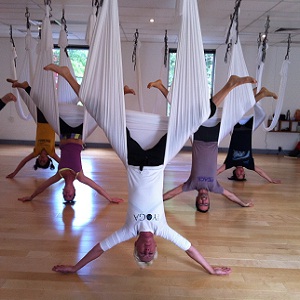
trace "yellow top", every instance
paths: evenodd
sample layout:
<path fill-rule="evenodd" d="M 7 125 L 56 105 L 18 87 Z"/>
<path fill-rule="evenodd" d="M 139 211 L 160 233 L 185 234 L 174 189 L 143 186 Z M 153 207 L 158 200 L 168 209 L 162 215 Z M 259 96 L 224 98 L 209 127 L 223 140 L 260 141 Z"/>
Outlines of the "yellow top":
<path fill-rule="evenodd" d="M 53 157 L 55 153 L 55 133 L 51 126 L 47 123 L 37 123 L 36 136 L 35 146 L 33 152 L 35 156 L 39 155 L 44 148 L 45 150 L 49 156 Z"/>

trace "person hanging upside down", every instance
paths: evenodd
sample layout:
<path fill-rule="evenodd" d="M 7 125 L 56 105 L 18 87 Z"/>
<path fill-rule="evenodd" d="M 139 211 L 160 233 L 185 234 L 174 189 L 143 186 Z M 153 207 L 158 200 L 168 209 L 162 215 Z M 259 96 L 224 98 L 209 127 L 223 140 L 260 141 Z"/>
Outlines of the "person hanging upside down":
<path fill-rule="evenodd" d="M 157 121 L 158 115 L 134 112 L 127 113 L 127 120 L 118 118 L 120 115 L 125 117 L 125 114 L 117 114 L 112 110 L 122 110 L 123 105 L 122 100 L 113 99 L 113 103 L 107 99 L 103 99 L 104 107 L 98 104 L 96 108 L 101 107 L 101 111 L 97 111 L 88 98 L 83 101 L 87 109 L 107 135 L 108 139 L 127 169 L 128 183 L 128 210 L 125 224 L 111 235 L 96 245 L 75 265 L 55 265 L 52 271 L 64 273 L 75 273 L 108 250 L 120 243 L 135 237 L 138 237 L 134 244 L 134 258 L 141 268 L 150 265 L 157 256 L 157 245 L 154 238 L 155 235 L 162 237 L 174 243 L 183 250 L 209 273 L 216 275 L 228 275 L 232 270 L 227 267 L 212 267 L 191 243 L 168 225 L 165 214 L 162 195 L 163 187 L 164 170 L 166 165 L 165 156 L 173 151 L 174 145 L 167 147 L 167 139 L 182 134 L 188 138 L 189 133 L 179 133 L 185 127 L 179 124 L 187 122 L 180 116 L 177 120 L 179 125 L 174 132 L 167 132 L 154 140 L 150 141 L 149 134 L 156 130 L 154 124 L 141 132 L 139 139 L 133 138 L 131 125 L 129 119 L 141 117 L 146 124 L 154 116 Z M 72 76 L 67 67 L 61 67 L 50 65 L 44 69 L 54 71 L 66 79 L 78 94 L 81 87 Z M 223 99 L 229 91 L 240 84 L 256 82 L 252 77 L 239 78 L 235 75 L 218 96 Z M 148 147 L 143 145 L 143 143 L 153 143 Z M 110 130 L 114 124 L 114 133 Z M 116 135 L 116 131 L 124 134 Z M 176 121 L 173 117 L 171 122 Z"/>
<path fill-rule="evenodd" d="M 218 124 L 212 127 L 200 126 L 193 136 L 192 149 L 192 163 L 191 172 L 188 180 L 184 183 L 171 190 L 164 193 L 163 197 L 164 201 L 168 200 L 178 195 L 183 192 L 194 190 L 198 191 L 195 202 L 196 208 L 199 212 L 207 212 L 210 207 L 210 201 L 209 192 L 221 194 L 231 201 L 236 203 L 243 207 L 249 207 L 253 206 L 252 201 L 245 202 L 233 193 L 220 185 L 216 179 L 218 147 L 218 141 L 220 126 L 220 122 Z M 232 88 L 234 88 L 241 79 L 238 77 L 233 75 L 220 92 L 213 96 L 211 103 L 211 116 L 214 115 L 216 109 L 221 103 Z M 148 88 L 158 88 L 167 99 L 168 92 L 160 80 L 148 84 Z"/>
<path fill-rule="evenodd" d="M 115 197 L 111 197 L 104 189 L 91 179 L 85 175 L 82 168 L 81 155 L 83 148 L 82 134 L 83 130 L 83 107 L 73 104 L 68 104 L 69 109 L 64 111 L 69 122 L 72 120 L 72 126 L 67 123 L 67 121 L 64 121 L 63 117 L 59 117 L 60 133 L 60 144 L 61 156 L 58 167 L 57 173 L 44 182 L 29 196 L 19 198 L 18 200 L 23 202 L 32 200 L 50 186 L 64 178 L 65 184 L 63 191 L 63 197 L 65 201 L 64 204 L 74 204 L 75 192 L 74 182 L 76 179 L 80 182 L 89 186 L 110 202 L 115 203 L 123 202 L 123 199 Z M 73 114 L 76 115 L 76 120 L 72 118 Z"/>
<path fill-rule="evenodd" d="M 232 133 L 229 147 L 228 152 L 223 165 L 218 168 L 217 174 L 219 174 L 230 168 L 235 167 L 233 171 L 233 175 L 227 179 L 238 181 L 246 181 L 244 168 L 255 171 L 259 175 L 268 181 L 268 182 L 276 184 L 281 183 L 281 180 L 271 178 L 264 170 L 259 167 L 255 165 L 254 160 L 252 154 L 252 143 L 253 117 L 248 117 L 245 122 L 240 122 L 235 125 Z M 254 89 L 255 98 L 256 102 L 266 97 L 278 98 L 276 94 L 270 91 L 266 88 L 262 87 L 258 94 Z"/>
<path fill-rule="evenodd" d="M 47 121 L 45 117 L 41 111 L 37 107 L 37 120 L 36 131 L 35 146 L 33 152 L 28 155 L 21 161 L 13 172 L 6 176 L 8 178 L 14 178 L 18 173 L 25 165 L 26 163 L 35 158 L 37 158 L 33 167 L 36 171 L 38 168 L 47 169 L 50 167 L 51 170 L 55 169 L 52 159 L 59 163 L 60 159 L 55 150 L 55 133 L 51 126 Z M 6 80 L 11 83 L 13 88 L 22 88 L 30 95 L 31 88 L 26 81 L 20 83 L 16 80 L 10 79 Z"/>

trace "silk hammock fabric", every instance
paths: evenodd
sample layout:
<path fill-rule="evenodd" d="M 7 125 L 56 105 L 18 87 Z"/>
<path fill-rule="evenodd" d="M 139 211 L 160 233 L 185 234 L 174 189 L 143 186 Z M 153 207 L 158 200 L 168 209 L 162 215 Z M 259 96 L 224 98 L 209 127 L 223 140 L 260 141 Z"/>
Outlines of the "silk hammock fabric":
<path fill-rule="evenodd" d="M 288 74 L 288 69 L 290 61 L 287 57 L 283 62 L 281 68 L 280 74 L 281 78 L 279 87 L 278 98 L 276 101 L 277 102 L 275 110 L 274 116 L 270 125 L 268 126 L 264 123 L 263 122 L 263 127 L 265 131 L 270 131 L 274 129 L 278 122 L 282 108 L 283 104 L 286 87 Z M 257 91 L 259 91 L 261 87 L 262 77 L 263 72 L 264 68 L 264 63 L 262 59 L 262 46 L 260 46 L 259 49 L 257 63 L 257 72 L 256 77 L 258 82 L 257 87 L 258 85 Z M 255 128 L 259 127 L 257 125 L 261 124 L 265 118 L 265 117 L 261 120 L 260 116 L 264 111 L 260 102 L 259 102 L 255 105 L 254 109 L 255 113 L 255 118 L 259 119 L 255 122 Z"/>
<path fill-rule="evenodd" d="M 17 56 L 16 49 L 12 43 L 11 60 L 11 78 L 19 81 L 20 82 L 27 81 L 30 85 L 32 81 L 33 77 L 33 66 L 34 64 L 33 53 L 35 50 L 36 43 L 32 37 L 30 29 L 27 29 L 27 33 L 25 37 L 25 57 L 22 65 L 18 73 L 16 67 Z M 28 109 L 29 113 L 24 111 L 24 108 L 22 104 L 22 98 L 20 94 L 17 89 L 13 89 L 12 92 L 16 96 L 17 100 L 15 103 L 15 107 L 18 114 L 21 119 L 26 120 L 30 120 L 32 117 L 36 122 L 36 107 L 34 103 L 29 99 L 23 99 Z"/>
<path fill-rule="evenodd" d="M 231 131 L 235 124 L 239 122 L 243 115 L 247 113 L 255 104 L 255 100 L 252 87 L 252 84 L 248 83 L 239 86 L 233 89 L 225 99 L 224 102 L 219 136 L 218 145 Z M 229 67 L 228 78 L 232 75 L 236 75 L 242 77 L 249 76 L 246 64 L 244 58 L 239 38 L 237 38 L 237 42 L 232 43 L 232 53 Z M 234 28 L 236 27 L 232 26 Z"/>
<path fill-rule="evenodd" d="M 49 5 L 46 5 L 46 13 L 43 21 L 42 28 L 39 54 L 38 54 L 36 70 L 33 82 L 30 96 L 22 89 L 18 89 L 23 99 L 31 98 L 36 105 L 43 113 L 46 119 L 56 133 L 60 135 L 59 120 L 59 116 L 68 124 L 73 127 L 80 125 L 84 122 L 84 108 L 75 104 L 65 103 L 60 103 L 58 102 L 55 79 L 53 72 L 43 70 L 43 68 L 52 62 L 53 53 L 52 55 L 53 43 L 51 27 L 49 15 L 50 11 Z M 61 101 L 69 100 L 62 97 Z M 86 136 L 83 136 L 83 140 L 87 137 Z M 76 102 L 78 102 L 77 98 Z"/>
<path fill-rule="evenodd" d="M 52 55 L 53 43 L 52 34 L 50 20 L 49 16 L 50 12 L 50 8 L 49 5 L 46 5 L 46 10 L 45 17 L 42 23 L 41 40 L 40 39 L 39 50 L 34 77 L 31 92 L 29 97 L 23 89 L 18 89 L 23 99 L 31 98 L 36 105 L 43 113 L 46 119 L 53 129 L 58 135 L 60 134 L 59 125 L 59 112 L 56 92 L 55 81 L 54 77 L 52 72 L 46 72 L 43 68 L 52 62 L 53 53 Z"/>
<path fill-rule="evenodd" d="M 97 7 L 96 7 L 93 2 L 92 9 L 92 11 L 89 17 L 85 38 L 86 41 L 89 46 L 91 43 L 94 30 L 97 18 L 96 16 L 97 12 Z"/>
<path fill-rule="evenodd" d="M 140 41 L 137 42 L 136 53 L 136 70 L 135 70 L 137 86 L 136 95 L 138 99 L 139 107 L 141 112 L 144 112 L 144 102 L 142 88 L 143 90 L 142 83 L 142 78 L 141 65 L 140 60 L 141 62 L 140 55 L 140 51 L 141 45 L 142 45 Z"/>
<path fill-rule="evenodd" d="M 81 101 L 69 84 L 63 77 L 59 76 L 58 77 L 57 92 L 57 96 L 59 104 L 59 109 L 60 117 L 67 123 L 71 126 L 75 127 L 79 125 L 83 122 L 84 123 L 83 130 L 83 134 L 82 139 L 85 141 L 88 136 L 96 129 L 97 125 L 94 119 L 90 116 L 86 110 L 82 105 L 76 105 Z M 75 78 L 74 71 L 70 58 L 67 54 L 67 48 L 68 44 L 67 33 L 64 27 L 64 24 L 62 24 L 59 38 L 58 45 L 60 48 L 60 54 L 59 65 L 68 67 L 73 77 Z M 72 115 L 70 115 L 70 103 L 72 106 Z"/>
<path fill-rule="evenodd" d="M 140 50 L 142 46 L 142 44 L 139 40 L 137 43 L 136 54 L 136 70 L 135 70 L 137 86 L 136 95 L 138 99 L 139 107 L 141 112 L 145 112 L 144 106 L 143 89 L 143 85 L 141 66 L 141 59 Z M 155 89 L 155 94 L 156 96 L 153 102 L 152 113 L 158 113 L 159 107 L 161 103 L 162 97 L 164 101 L 165 99 L 164 97 L 158 89 Z M 164 55 L 164 47 L 162 48 L 161 61 L 161 66 L 162 66 L 159 74 L 158 75 L 157 79 L 160 79 L 167 78 L 167 67 L 166 69 L 163 63 Z"/>
<path fill-rule="evenodd" d="M 178 47 L 177 61 L 171 96 L 172 101 L 171 112 L 168 126 L 166 126 L 167 118 L 158 115 L 133 112 L 128 112 L 128 119 L 126 124 L 126 116 L 123 89 L 123 77 L 117 0 L 112 1 L 104 1 L 100 16 L 97 21 L 85 74 L 80 91 L 80 96 L 88 110 L 106 134 L 109 141 L 121 159 L 125 166 L 127 166 L 127 155 L 126 126 L 128 127 L 133 138 L 145 149 L 156 143 L 161 135 L 168 131 L 168 135 L 164 165 L 168 163 L 179 151 L 192 133 L 207 119 L 210 113 L 209 92 L 207 81 L 204 55 L 198 55 L 204 53 L 203 49 L 201 31 L 198 13 L 197 1 L 183 1 L 182 18 L 182 24 Z M 142 117 L 143 129 L 140 122 L 130 122 L 131 115 Z M 156 140 L 149 141 L 148 134 L 155 136 Z M 159 128 L 163 125 L 168 128 Z"/>
<path fill-rule="evenodd" d="M 163 45 L 161 52 L 160 63 L 161 67 L 159 77 L 157 77 L 163 81 L 165 80 L 164 79 L 168 80 L 168 69 L 164 64 L 164 60 L 165 48 Z M 161 101 L 162 99 L 165 100 L 164 96 L 162 95 L 160 91 L 156 89 L 156 94 L 155 99 L 153 102 L 154 104 L 152 113 L 158 113 L 159 109 L 160 106 L 161 108 Z M 164 86 L 168 87 L 168 83 L 167 82 L 165 83 L 163 82 Z"/>

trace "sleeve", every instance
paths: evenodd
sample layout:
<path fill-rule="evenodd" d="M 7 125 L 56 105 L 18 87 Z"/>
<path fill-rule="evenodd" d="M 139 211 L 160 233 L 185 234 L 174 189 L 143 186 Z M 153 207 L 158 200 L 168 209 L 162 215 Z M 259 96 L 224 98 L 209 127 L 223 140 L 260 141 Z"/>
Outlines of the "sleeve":
<path fill-rule="evenodd" d="M 173 243 L 181 249 L 185 251 L 187 251 L 191 246 L 191 242 L 189 241 L 174 230 L 166 224 L 160 231 L 155 234 Z"/>
<path fill-rule="evenodd" d="M 116 245 L 123 242 L 128 240 L 136 236 L 133 232 L 130 232 L 124 225 L 123 227 L 116 231 L 112 234 L 102 241 L 100 242 L 100 246 L 103 251 L 106 251 L 110 249 Z"/>

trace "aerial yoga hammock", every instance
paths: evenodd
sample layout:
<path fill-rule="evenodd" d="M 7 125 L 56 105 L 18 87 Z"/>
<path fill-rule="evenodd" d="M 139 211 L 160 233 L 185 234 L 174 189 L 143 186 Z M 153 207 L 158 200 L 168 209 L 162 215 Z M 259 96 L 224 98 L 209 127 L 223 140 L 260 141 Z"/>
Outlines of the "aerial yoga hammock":
<path fill-rule="evenodd" d="M 134 65 L 134 70 L 136 78 L 137 87 L 136 92 L 137 97 L 140 111 L 145 112 L 143 93 L 143 74 L 141 68 L 141 58 L 140 51 L 141 53 L 142 44 L 139 39 L 139 33 L 137 28 L 134 37 L 134 47 L 132 55 L 132 61 Z M 166 51 L 168 50 L 167 41 L 167 32 L 165 35 L 165 44 L 162 50 L 160 58 L 161 62 L 160 64 L 161 66 L 160 73 L 158 78 L 162 78 L 163 79 L 167 78 L 167 73 L 168 67 L 167 69 Z M 153 106 L 151 112 L 157 114 L 159 111 L 159 106 L 161 94 L 162 93 L 156 92 L 154 99 L 152 99 Z"/>
<path fill-rule="evenodd" d="M 100 256 L 103 252 L 124 241 L 138 236 L 135 246 L 134 255 L 140 266 L 150 264 L 157 255 L 156 246 L 153 236 L 155 234 L 167 239 L 174 243 L 182 249 L 209 273 L 223 275 L 230 273 L 230 268 L 211 267 L 197 250 L 184 238 L 168 226 L 164 211 L 162 195 L 163 189 L 163 175 L 166 164 L 176 155 L 191 134 L 209 116 L 209 95 L 206 81 L 204 56 L 198 54 L 203 53 L 201 33 L 196 0 L 183 1 L 182 24 L 178 48 L 178 57 L 172 92 L 172 106 L 168 128 L 163 128 L 160 134 L 154 134 L 155 140 L 148 143 L 142 140 L 149 139 L 148 130 L 157 131 L 162 120 L 160 116 L 142 113 L 137 113 L 148 120 L 156 123 L 155 128 L 145 123 L 143 130 L 136 130 L 135 141 L 132 137 L 132 131 L 137 124 L 127 122 L 124 102 L 121 53 L 117 0 L 105 1 L 98 19 L 84 78 L 80 91 L 80 96 L 88 110 L 106 134 L 108 139 L 127 169 L 129 192 L 127 218 L 124 226 L 97 245 L 79 262 L 74 266 L 67 266 L 61 265 L 53 267 L 53 271 L 68 273 L 76 272 L 92 260 Z M 145 156 L 149 155 L 149 160 L 139 160 L 140 156 L 134 157 L 132 149 Z M 141 250 L 146 241 L 151 249 L 146 253 Z M 135 118 L 135 112 L 130 112 L 131 119 Z M 193 44 L 193 50 L 188 46 Z M 150 154 L 157 154 L 154 158 Z M 168 131 L 167 138 L 164 132 Z M 98 81 L 99 86 L 94 83 Z"/>
<path fill-rule="evenodd" d="M 225 100 L 222 113 L 220 130 L 218 144 L 230 133 L 236 123 L 240 121 L 241 117 L 249 111 L 255 104 L 255 100 L 251 84 L 245 84 L 239 86 L 231 91 Z M 228 78 L 234 74 L 243 77 L 249 75 L 243 54 L 242 49 L 238 35 L 235 35 L 236 41 L 231 43 L 231 56 L 228 73 Z M 232 28 L 236 28 L 234 25 Z"/>
<path fill-rule="evenodd" d="M 219 174 L 227 169 L 234 167 L 233 176 L 229 178 L 231 180 L 242 181 L 246 180 L 245 177 L 244 167 L 254 171 L 271 183 L 280 183 L 281 180 L 273 179 L 260 168 L 254 164 L 254 160 L 252 154 L 252 133 L 263 121 L 266 115 L 260 105 L 259 101 L 265 97 L 272 97 L 277 100 L 277 95 L 261 87 L 261 75 L 256 77 L 258 81 L 255 94 L 251 89 L 247 91 L 252 94 L 239 95 L 240 99 L 243 100 L 242 96 L 251 98 L 249 98 L 253 104 L 254 110 L 254 116 L 245 116 L 242 118 L 237 120 L 232 132 L 228 153 L 223 165 L 218 169 L 217 174 Z M 239 7 L 235 7 L 235 14 L 232 18 L 232 25 L 228 40 L 230 37 L 232 43 L 233 38 L 238 40 L 231 46 L 233 47 L 230 68 L 229 70 L 231 74 L 237 74 L 241 65 L 243 68 L 243 72 L 247 72 L 247 70 L 238 36 L 237 23 L 237 18 Z M 262 72 L 263 66 L 258 68 Z M 249 106 L 242 113 L 246 113 Z M 237 52 L 233 52 L 236 48 Z M 254 104 L 252 99 L 252 97 L 254 100 Z"/>
<path fill-rule="evenodd" d="M 55 151 L 55 133 L 50 124 L 48 123 L 43 114 L 37 107 L 33 100 L 27 96 L 23 98 L 18 89 L 13 89 L 17 99 L 16 104 L 16 109 L 20 117 L 25 120 L 29 120 L 32 117 L 36 123 L 36 129 L 35 146 L 32 152 L 24 158 L 21 161 L 13 172 L 7 175 L 7 178 L 12 178 L 24 167 L 26 163 L 35 158 L 36 158 L 33 168 L 36 170 L 39 168 L 46 169 L 48 168 L 55 169 L 52 159 L 59 162 L 59 158 Z M 11 79 L 7 79 L 8 82 L 12 83 L 12 87 L 18 87 L 30 94 L 31 89 L 30 85 L 33 77 L 33 50 L 34 41 L 31 35 L 28 9 L 26 14 L 27 18 L 27 31 L 25 39 L 25 58 L 22 67 L 18 76 L 17 75 L 15 62 L 16 58 L 11 60 L 12 62 L 12 68 Z M 26 117 L 21 103 L 23 99 L 30 113 Z M 14 43 L 12 42 L 13 49 L 12 53 L 16 53 L 14 49 Z"/>
<path fill-rule="evenodd" d="M 74 204 L 75 191 L 74 182 L 76 179 L 82 183 L 87 185 L 96 191 L 110 202 L 118 203 L 124 201 L 119 198 L 113 198 L 108 195 L 106 191 L 83 173 L 81 161 L 81 154 L 83 143 L 83 128 L 84 110 L 82 106 L 76 105 L 79 98 L 75 97 L 75 103 L 67 104 L 69 109 L 63 109 L 59 112 L 59 106 L 54 83 L 55 83 L 53 74 L 44 70 L 45 66 L 52 63 L 52 49 L 53 45 L 50 21 L 49 16 L 50 8 L 48 4 L 46 6 L 46 15 L 43 21 L 41 40 L 41 48 L 32 89 L 29 96 L 23 89 L 19 88 L 19 91 L 23 98 L 31 98 L 43 113 L 48 121 L 60 136 L 60 140 L 61 158 L 58 167 L 57 173 L 41 184 L 31 195 L 17 199 L 23 201 L 30 201 L 51 185 L 59 181 L 63 178 L 65 182 L 63 190 L 63 196 L 66 203 Z"/>
<path fill-rule="evenodd" d="M 284 60 L 281 67 L 280 74 L 281 77 L 280 82 L 278 94 L 278 98 L 276 106 L 274 115 L 271 122 L 268 126 L 263 122 L 265 118 L 265 114 L 261 122 L 255 125 L 255 129 L 262 123 L 265 131 L 270 131 L 274 129 L 278 122 L 281 112 L 283 104 L 287 81 L 288 73 L 288 69 L 290 62 L 289 58 L 290 44 L 291 40 L 289 34 L 287 52 Z M 266 50 L 267 50 L 267 44 L 262 43 L 259 48 L 258 52 L 257 63 L 257 73 L 256 77 L 258 82 L 257 85 L 257 90 L 260 90 L 261 86 L 262 79 L 262 75 L 264 70 Z M 259 115 L 262 111 L 264 112 L 263 108 L 261 104 L 262 103 L 258 103 L 254 108 L 255 116 Z M 267 39 L 267 37 L 264 38 Z M 265 47 L 265 49 L 262 48 Z"/>

